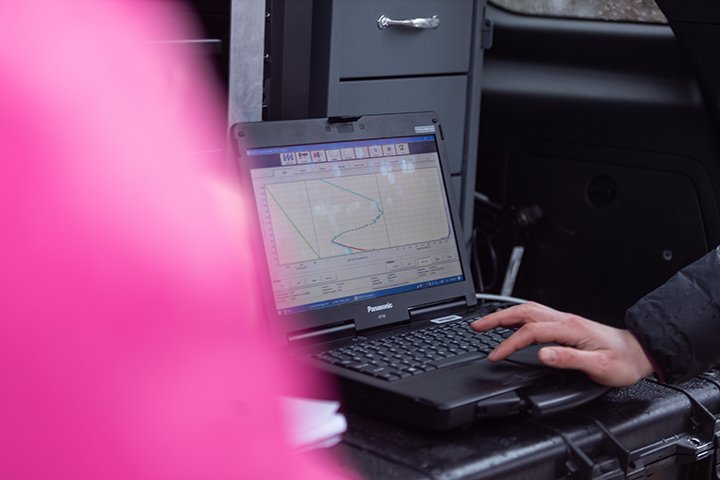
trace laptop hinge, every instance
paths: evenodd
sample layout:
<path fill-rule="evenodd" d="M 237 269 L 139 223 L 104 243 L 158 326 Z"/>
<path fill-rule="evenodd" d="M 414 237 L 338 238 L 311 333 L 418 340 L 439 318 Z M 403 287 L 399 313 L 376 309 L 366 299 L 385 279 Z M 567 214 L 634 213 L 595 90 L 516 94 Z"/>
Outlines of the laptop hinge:
<path fill-rule="evenodd" d="M 467 308 L 467 303 L 465 299 L 456 299 L 458 300 L 447 301 L 430 305 L 426 305 L 408 310 L 411 319 L 415 319 L 419 317 L 426 317 L 435 315 L 446 310 L 457 310 L 463 308 Z"/>
<path fill-rule="evenodd" d="M 306 342 L 316 340 L 318 341 L 336 338 L 346 335 L 352 335 L 356 330 L 355 322 L 351 320 L 349 321 L 322 327 L 291 332 L 287 334 L 288 343 Z"/>

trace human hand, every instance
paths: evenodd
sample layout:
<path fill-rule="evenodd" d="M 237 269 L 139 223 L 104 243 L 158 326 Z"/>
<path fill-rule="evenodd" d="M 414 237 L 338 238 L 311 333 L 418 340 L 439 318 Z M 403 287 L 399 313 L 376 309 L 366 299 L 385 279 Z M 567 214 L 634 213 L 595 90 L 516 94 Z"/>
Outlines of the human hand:
<path fill-rule="evenodd" d="M 549 346 L 541 348 L 538 353 L 540 361 L 550 367 L 582 370 L 595 382 L 609 386 L 620 386 L 629 385 L 652 373 L 654 368 L 637 339 L 629 331 L 604 325 L 573 314 L 558 311 L 542 305 L 530 302 L 493 313 L 473 322 L 470 326 L 477 331 L 488 330 L 499 326 L 508 327 L 520 327 L 515 333 L 497 347 L 487 358 L 492 361 L 502 360 L 517 351 L 534 343 L 558 343 L 565 346 Z"/>

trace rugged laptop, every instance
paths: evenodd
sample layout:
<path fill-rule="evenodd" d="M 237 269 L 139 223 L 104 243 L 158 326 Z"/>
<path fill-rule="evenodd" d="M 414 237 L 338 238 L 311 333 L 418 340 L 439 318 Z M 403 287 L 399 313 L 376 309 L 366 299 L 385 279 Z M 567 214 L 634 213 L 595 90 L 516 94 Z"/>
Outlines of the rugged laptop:
<path fill-rule="evenodd" d="M 525 412 L 540 414 L 568 408 L 594 398 L 605 390 L 580 374 L 543 368 L 537 359 L 537 346 L 532 346 L 497 364 L 486 361 L 486 355 L 513 331 L 501 328 L 479 335 L 468 328 L 470 321 L 504 305 L 478 304 L 468 265 L 445 156 L 442 126 L 435 112 L 237 124 L 230 130 L 245 190 L 254 200 L 254 209 L 268 267 L 264 277 L 271 301 L 269 317 L 273 333 L 304 361 L 338 378 L 345 406 L 418 428 L 449 429 L 483 418 Z"/>

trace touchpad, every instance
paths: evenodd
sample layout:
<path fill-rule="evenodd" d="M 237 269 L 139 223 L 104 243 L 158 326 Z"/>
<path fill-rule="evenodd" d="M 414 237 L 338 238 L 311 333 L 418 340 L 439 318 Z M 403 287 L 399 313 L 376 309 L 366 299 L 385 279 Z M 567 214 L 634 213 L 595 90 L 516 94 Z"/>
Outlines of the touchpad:
<path fill-rule="evenodd" d="M 536 367 L 540 366 L 545 367 L 545 365 L 539 360 L 538 353 L 539 349 L 546 345 L 532 345 L 527 347 L 516 352 L 507 358 L 506 360 L 522 364 Z"/>

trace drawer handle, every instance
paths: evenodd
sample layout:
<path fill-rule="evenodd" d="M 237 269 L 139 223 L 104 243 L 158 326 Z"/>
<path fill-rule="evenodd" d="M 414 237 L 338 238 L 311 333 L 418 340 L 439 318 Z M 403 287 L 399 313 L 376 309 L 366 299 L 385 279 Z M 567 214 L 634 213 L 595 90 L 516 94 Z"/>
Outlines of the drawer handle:
<path fill-rule="evenodd" d="M 429 18 L 420 18 L 396 20 L 381 14 L 377 21 L 378 28 L 383 29 L 391 27 L 403 27 L 417 29 L 434 29 L 438 28 L 440 24 L 440 20 L 437 15 Z"/>

